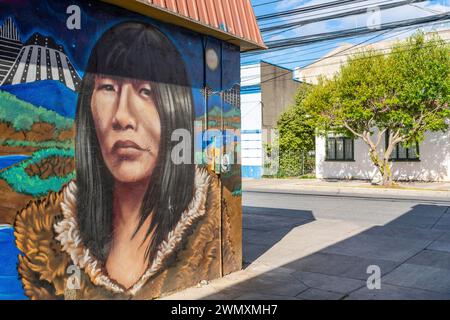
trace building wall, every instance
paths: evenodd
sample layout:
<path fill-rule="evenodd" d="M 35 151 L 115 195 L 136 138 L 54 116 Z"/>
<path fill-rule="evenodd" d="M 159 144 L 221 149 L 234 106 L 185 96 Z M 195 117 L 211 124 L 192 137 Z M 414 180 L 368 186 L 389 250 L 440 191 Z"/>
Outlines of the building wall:
<path fill-rule="evenodd" d="M 271 138 L 271 130 L 276 127 L 278 119 L 283 112 L 294 104 L 296 94 L 301 82 L 293 80 L 293 71 L 262 61 L 257 64 L 247 65 L 241 66 L 242 136 L 242 159 L 243 177 L 259 178 L 263 174 L 264 150 L 263 145 Z"/>
<path fill-rule="evenodd" d="M 141 299 L 154 298 L 164 293 L 195 285 L 203 280 L 210 280 L 240 269 L 242 265 L 242 233 L 240 145 L 241 114 L 239 89 L 240 48 L 232 44 L 99 1 L 75 0 L 5 0 L 0 2 L 0 237 L 8 240 L 0 241 L 0 298 L 131 298 L 136 291 Z M 164 205 L 156 204 L 162 220 L 154 230 L 164 241 L 158 245 L 159 254 L 153 257 L 146 272 L 149 278 L 141 277 L 145 290 L 128 291 L 126 285 L 107 287 L 113 282 L 102 271 L 107 268 L 105 260 L 92 252 L 96 249 L 108 257 L 113 233 L 98 237 L 98 230 L 109 230 L 115 194 L 111 190 L 118 182 L 130 184 L 149 180 L 144 197 L 163 201 Z M 33 227 L 40 223 L 31 218 L 18 230 L 13 227 L 19 211 L 51 217 L 53 210 L 61 211 L 53 192 L 60 192 L 69 183 L 78 183 L 83 177 L 86 183 L 80 183 L 76 197 L 84 192 L 87 198 L 79 212 L 87 219 L 89 241 L 85 243 L 78 238 L 71 239 L 93 255 L 88 269 L 77 258 L 72 262 L 83 274 L 81 281 L 89 286 L 87 290 L 71 291 L 66 286 L 68 276 L 59 262 L 69 264 L 73 258 L 66 253 L 53 231 L 54 225 Z M 20 279 L 17 268 L 18 251 L 12 235 L 25 229 L 38 233 L 47 230 L 49 234 L 36 234 L 33 242 L 34 251 L 26 246 L 18 246 L 29 263 L 38 263 L 26 278 Z M 107 208 L 105 218 L 90 221 L 90 217 L 97 216 L 99 206 L 89 204 L 103 198 L 102 208 Z M 30 202 L 42 198 L 49 199 L 49 206 L 37 205 L 28 211 L 21 211 Z M 103 280 L 91 284 L 89 270 L 101 272 Z M 142 147 L 118 146 L 122 140 L 132 140 Z M 235 135 L 225 140 L 222 130 L 232 131 Z M 175 140 L 173 135 L 177 129 L 183 129 L 181 138 Z M 131 187 L 123 190 L 129 198 L 134 195 Z M 172 155 L 183 157 L 182 163 L 176 163 Z M 141 174 L 143 178 L 130 179 L 129 174 Z M 154 162 L 156 166 L 146 170 L 141 169 Z M 77 225 L 78 216 L 74 216 L 72 225 Z M 162 193 L 154 193 L 153 186 Z M 152 218 L 157 214 L 146 212 Z"/>
<path fill-rule="evenodd" d="M 392 170 L 394 179 L 406 181 L 410 180 L 423 181 L 450 181 L 450 132 L 444 133 L 438 132 L 436 133 L 427 133 L 424 141 L 420 143 L 419 147 L 420 151 L 420 161 L 413 161 L 409 162 L 397 161 L 392 163 Z M 317 178 L 326 179 L 348 179 L 379 180 L 380 176 L 370 159 L 368 152 L 368 148 L 364 142 L 359 138 L 354 141 L 354 162 L 332 161 L 326 161 L 326 138 L 322 136 L 316 137 L 316 172 Z M 381 146 L 384 147 L 384 141 Z"/>
<path fill-rule="evenodd" d="M 263 107 L 262 112 L 262 125 L 264 129 L 271 129 L 276 127 L 278 119 L 283 112 L 294 104 L 297 91 L 302 82 L 293 80 L 294 71 L 264 62 L 261 62 L 261 87 Z"/>

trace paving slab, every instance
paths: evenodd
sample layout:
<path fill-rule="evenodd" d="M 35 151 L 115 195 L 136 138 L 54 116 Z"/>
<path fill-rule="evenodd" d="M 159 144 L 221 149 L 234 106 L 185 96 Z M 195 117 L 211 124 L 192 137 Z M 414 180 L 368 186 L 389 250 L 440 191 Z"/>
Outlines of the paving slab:
<path fill-rule="evenodd" d="M 419 215 L 414 216 L 414 215 L 405 214 L 404 216 L 399 217 L 393 221 L 389 223 L 390 226 L 397 227 L 395 226 L 404 227 L 419 228 L 428 229 L 432 228 L 438 221 L 440 217 L 430 217 Z"/>
<path fill-rule="evenodd" d="M 450 253 L 450 232 L 443 232 L 443 235 L 437 239 L 431 244 L 427 248 L 427 249 L 439 251 L 446 252 Z"/>
<path fill-rule="evenodd" d="M 376 236 L 365 234 L 359 234 L 355 236 L 324 249 L 323 252 L 370 258 L 380 259 L 394 261 L 403 261 L 415 255 L 432 243 L 430 240 L 412 239 L 403 239 L 399 238 L 394 241 L 391 237 Z"/>
<path fill-rule="evenodd" d="M 450 253 L 450 242 L 440 241 L 436 241 L 431 244 L 431 245 L 427 247 L 427 249 Z"/>
<path fill-rule="evenodd" d="M 293 228 L 300 225 L 310 222 L 311 220 L 306 219 L 302 218 L 280 217 L 272 217 L 265 215 L 258 215 L 248 214 L 243 217 L 243 228 L 252 230 L 269 231 L 273 231 L 274 229 L 285 228 Z"/>
<path fill-rule="evenodd" d="M 449 294 L 450 292 L 450 279 L 449 275 L 450 273 L 448 269 L 439 268 L 414 264 L 405 263 L 387 275 L 381 278 L 382 283 L 395 285 L 403 287 L 420 289 Z"/>
<path fill-rule="evenodd" d="M 292 228 L 278 228 L 274 230 L 267 231 L 255 230 L 248 229 L 244 226 L 243 233 L 243 242 L 247 244 L 270 245 L 272 245 L 278 242 L 292 230 Z"/>
<path fill-rule="evenodd" d="M 433 230 L 439 230 L 450 231 L 450 216 L 448 215 L 444 215 L 443 217 L 439 219 L 435 225 L 433 226 Z"/>
<path fill-rule="evenodd" d="M 267 251 L 267 245 L 261 244 L 247 243 L 249 244 L 244 245 L 242 249 L 243 251 L 243 261 L 246 265 L 253 262 L 259 258 Z"/>
<path fill-rule="evenodd" d="M 408 264 L 419 265 L 433 267 L 437 268 L 450 270 L 450 253 L 437 251 L 435 250 L 430 250 L 428 247 L 427 250 L 422 251 L 418 254 L 407 261 Z"/>
<path fill-rule="evenodd" d="M 447 211 L 448 207 L 449 206 L 430 204 L 425 204 L 421 203 L 423 204 L 417 204 L 411 207 L 410 211 L 405 212 L 405 215 L 414 217 L 419 216 L 428 217 L 439 218 Z"/>
<path fill-rule="evenodd" d="M 238 290 L 250 292 L 258 292 L 266 294 L 283 296 L 287 296 L 294 297 L 301 292 L 302 292 L 309 288 L 304 284 L 293 277 L 288 281 L 275 280 L 272 278 L 267 278 L 263 276 L 259 276 L 240 283 L 233 287 Z"/>
<path fill-rule="evenodd" d="M 346 278 L 361 280 L 366 280 L 368 276 L 367 271 L 368 266 L 375 265 L 379 266 L 381 270 L 381 274 L 383 275 L 390 272 L 400 264 L 399 262 L 370 258 L 366 258 L 329 253 L 322 252 L 318 252 L 309 256 L 289 264 L 288 267 L 299 271 L 321 273 L 319 274 L 339 276 Z"/>
<path fill-rule="evenodd" d="M 418 289 L 412 288 L 405 288 L 399 286 L 384 284 L 382 282 L 381 289 L 370 290 L 366 287 L 360 289 L 352 293 L 344 299 L 353 300 L 446 300 L 450 299 L 450 293 L 440 293 L 432 291 Z"/>
<path fill-rule="evenodd" d="M 270 294 L 266 294 L 254 292 L 249 292 L 251 293 L 245 293 L 237 297 L 235 300 L 304 300 L 302 299 L 297 297 L 285 296 L 274 295 Z"/>
<path fill-rule="evenodd" d="M 332 276 L 318 273 L 314 273 L 301 271 L 296 271 L 298 272 L 293 273 L 293 276 L 309 287 L 312 288 L 339 293 L 349 293 L 358 289 L 367 284 L 365 281 L 346 278 L 339 276 Z"/>
<path fill-rule="evenodd" d="M 314 220 L 314 218 L 311 211 L 305 209 L 301 207 L 285 208 L 261 207 L 260 205 L 256 206 L 248 206 L 248 205 L 243 208 L 245 215 L 257 214 L 258 216 L 277 217 L 286 217 L 295 219 L 296 218 L 310 220 Z"/>
<path fill-rule="evenodd" d="M 385 225 L 383 226 L 375 226 L 365 231 L 364 234 L 369 235 L 378 236 L 382 236 L 395 238 L 412 239 L 431 240 L 435 240 L 439 239 L 443 236 L 445 232 L 440 230 L 433 230 L 421 228 L 416 228 L 401 226 Z M 450 242 L 450 236 L 449 239 Z"/>
<path fill-rule="evenodd" d="M 298 295 L 297 297 L 306 300 L 339 300 L 344 298 L 345 294 L 334 292 L 323 290 L 312 288 L 311 288 L 307 290 Z"/>
<path fill-rule="evenodd" d="M 345 223 L 338 221 L 324 219 L 311 222 L 293 229 L 279 242 L 274 245 L 257 259 L 254 261 L 260 263 L 264 263 L 271 266 L 272 268 L 281 267 L 315 253 L 346 239 L 350 238 L 364 231 L 366 227 L 363 227 L 349 223 Z"/>

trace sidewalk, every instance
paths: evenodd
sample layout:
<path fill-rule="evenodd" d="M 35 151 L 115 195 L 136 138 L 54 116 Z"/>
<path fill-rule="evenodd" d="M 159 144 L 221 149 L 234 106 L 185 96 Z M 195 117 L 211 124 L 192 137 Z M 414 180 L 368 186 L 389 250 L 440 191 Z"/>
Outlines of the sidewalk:
<path fill-rule="evenodd" d="M 314 180 L 246 180 L 244 184 L 243 237 L 244 269 L 219 279 L 163 297 L 162 299 L 254 300 L 379 299 L 450 299 L 450 202 L 437 201 L 449 192 L 446 185 L 414 184 L 414 188 L 402 190 L 402 201 L 392 201 L 389 197 L 399 197 L 396 190 L 386 190 L 361 182 L 325 182 Z M 368 269 L 371 265 L 379 268 L 381 275 L 381 288 L 375 291 L 367 287 Z M 430 201 L 407 200 L 404 195 L 411 197 L 429 196 Z M 263 189 L 267 192 L 247 192 L 250 190 Z M 380 192 L 387 199 L 381 199 L 376 192 Z M 318 198 L 317 194 L 333 194 Z M 345 190 L 349 197 L 341 196 Z M 307 192 L 313 195 L 296 195 Z"/>
<path fill-rule="evenodd" d="M 450 207 L 434 205 L 414 205 L 407 210 L 403 202 L 395 203 L 396 208 L 385 208 L 387 216 L 372 211 L 366 214 L 369 219 L 372 212 L 378 216 L 379 221 L 375 223 L 346 219 L 326 218 L 315 213 L 310 217 L 306 211 L 294 210 L 259 208 L 244 209 L 244 262 L 251 262 L 243 270 L 198 286 L 184 290 L 162 298 L 166 300 L 283 300 L 402 299 L 441 299 L 450 300 Z M 381 275 L 381 286 L 379 290 L 370 290 L 367 286 L 369 266 L 379 267 Z M 361 202 L 353 206 L 356 213 L 363 214 L 363 207 L 371 207 L 376 200 L 349 200 L 353 203 Z M 330 206 L 325 199 L 321 205 Z M 285 201 L 286 194 L 279 201 Z"/>
<path fill-rule="evenodd" d="M 243 190 L 248 191 L 290 193 L 310 195 L 315 194 L 343 196 L 387 198 L 402 198 L 422 200 L 427 200 L 450 201 L 450 182 L 409 182 L 399 183 L 397 187 L 391 188 L 386 188 L 376 185 L 372 185 L 369 181 L 355 180 L 331 180 L 309 179 L 243 179 Z"/>

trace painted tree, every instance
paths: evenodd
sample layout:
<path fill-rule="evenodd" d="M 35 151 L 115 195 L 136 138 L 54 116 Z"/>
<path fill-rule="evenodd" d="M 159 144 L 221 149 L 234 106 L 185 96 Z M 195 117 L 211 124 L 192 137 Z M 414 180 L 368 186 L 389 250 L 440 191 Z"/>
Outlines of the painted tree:
<path fill-rule="evenodd" d="M 382 185 L 392 186 L 391 155 L 399 143 L 407 147 L 423 140 L 426 131 L 448 131 L 450 89 L 450 47 L 436 35 L 426 36 L 420 31 L 403 42 L 395 44 L 390 53 L 371 51 L 361 52 L 351 58 L 332 79 L 320 79 L 319 84 L 313 88 L 302 102 L 305 112 L 312 116 L 319 133 L 325 135 L 331 132 L 341 133 L 354 138 L 360 138 L 367 144 L 370 158 L 382 177 Z M 387 145 L 383 145 L 387 134 Z"/>

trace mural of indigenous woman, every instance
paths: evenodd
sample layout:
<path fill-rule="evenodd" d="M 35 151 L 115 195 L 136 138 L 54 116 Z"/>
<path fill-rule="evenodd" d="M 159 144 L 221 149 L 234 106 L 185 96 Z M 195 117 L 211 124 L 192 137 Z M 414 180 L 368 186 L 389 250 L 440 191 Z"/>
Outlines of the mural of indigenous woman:
<path fill-rule="evenodd" d="M 220 232 L 228 233 L 221 224 L 221 197 L 218 177 L 205 168 L 191 163 L 175 164 L 170 157 L 175 143 L 171 139 L 172 132 L 178 128 L 193 132 L 194 114 L 192 91 L 186 68 L 180 53 L 170 39 L 154 26 L 140 22 L 123 22 L 106 31 L 100 38 L 92 51 L 81 85 L 75 121 L 76 127 L 75 151 L 76 179 L 67 184 L 58 192 L 52 192 L 42 199 L 33 201 L 17 215 L 15 225 L 16 243 L 22 254 L 19 258 L 19 271 L 26 294 L 30 299 L 147 299 L 209 279 L 219 277 L 221 273 L 221 247 Z"/>

